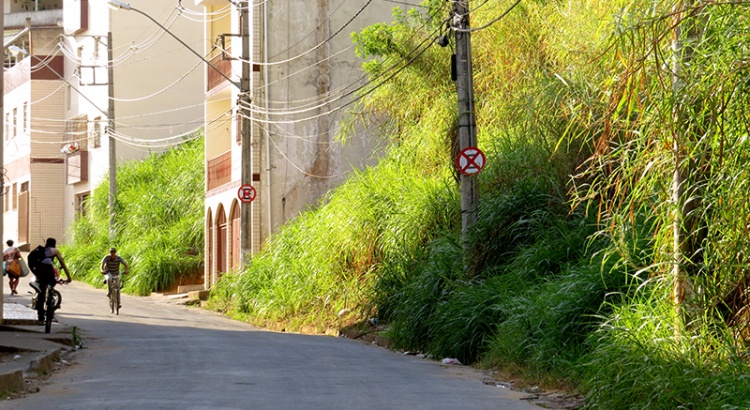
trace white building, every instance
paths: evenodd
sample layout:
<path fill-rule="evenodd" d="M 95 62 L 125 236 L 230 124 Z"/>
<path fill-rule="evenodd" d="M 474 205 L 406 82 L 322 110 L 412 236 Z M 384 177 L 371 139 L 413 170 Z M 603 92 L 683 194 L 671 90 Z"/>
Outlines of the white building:
<path fill-rule="evenodd" d="M 140 12 L 112 9 L 106 0 L 21 0 L 17 2 L 4 0 L 6 78 L 4 114 L 6 136 L 4 142 L 5 192 L 3 240 L 13 238 L 21 246 L 40 243 L 47 237 L 55 237 L 64 242 L 67 228 L 78 212 L 85 212 L 86 197 L 105 179 L 110 169 L 110 139 L 115 141 L 114 159 L 117 163 L 137 159 L 173 146 L 204 125 L 203 62 L 185 45 L 201 50 L 203 19 L 198 17 L 194 6 L 181 7 L 180 1 L 134 0 L 130 4 Z M 31 28 L 23 36 L 17 36 L 25 27 L 28 20 Z M 8 50 L 23 50 L 18 56 Z"/>

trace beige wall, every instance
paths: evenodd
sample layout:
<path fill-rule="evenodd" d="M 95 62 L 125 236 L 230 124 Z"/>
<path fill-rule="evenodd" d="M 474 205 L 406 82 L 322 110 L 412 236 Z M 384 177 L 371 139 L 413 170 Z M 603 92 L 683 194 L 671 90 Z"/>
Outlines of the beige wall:
<path fill-rule="evenodd" d="M 186 45 L 195 50 L 201 50 L 204 42 L 202 22 L 183 17 L 174 18 L 177 14 L 175 10 L 177 3 L 148 0 L 135 0 L 128 3 L 149 15 L 185 43 L 181 44 L 156 24 L 138 12 L 123 10 L 109 10 L 113 35 L 114 57 L 117 61 L 114 71 L 117 127 L 119 133 L 139 139 L 161 139 L 177 136 L 202 127 L 204 119 L 204 62 L 187 49 Z M 146 146 L 140 143 L 118 142 L 118 156 L 124 159 L 138 158 L 151 151 L 163 151 L 162 143 Z M 183 2 L 183 7 L 190 7 L 188 2 Z"/>
<path fill-rule="evenodd" d="M 65 172 L 64 163 L 47 163 L 47 161 L 64 159 L 60 149 L 65 128 L 62 108 L 64 104 L 66 93 L 61 81 L 43 80 L 32 81 L 31 101 L 31 113 L 33 128 L 30 137 L 32 142 L 31 147 L 29 221 L 29 236 L 31 244 L 41 243 L 48 237 L 54 237 L 64 243 L 65 207 L 67 199 L 65 195 Z"/>
<path fill-rule="evenodd" d="M 278 123 L 267 126 L 269 138 L 262 140 L 271 154 L 269 163 L 264 155 L 264 169 L 271 169 L 270 187 L 263 187 L 270 195 L 271 228 L 275 230 L 286 221 L 313 205 L 331 189 L 343 182 L 350 171 L 376 162 L 375 155 L 381 149 L 377 139 L 366 130 L 361 130 L 344 145 L 335 140 L 345 110 L 331 111 L 346 103 L 349 98 L 325 104 L 333 98 L 326 93 L 348 86 L 355 90 L 354 82 L 360 77 L 362 61 L 355 56 L 350 33 L 379 22 L 391 22 L 394 4 L 387 2 L 372 2 L 363 10 L 368 0 L 326 0 L 317 2 L 318 8 L 312 8 L 307 0 L 282 0 L 265 3 L 269 6 L 269 31 L 267 41 L 269 60 L 268 74 L 266 80 L 270 84 L 267 96 L 260 87 L 256 100 L 262 105 L 289 111 L 305 111 L 296 114 L 278 115 L 271 117 Z M 287 60 L 287 64 L 275 64 Z"/>

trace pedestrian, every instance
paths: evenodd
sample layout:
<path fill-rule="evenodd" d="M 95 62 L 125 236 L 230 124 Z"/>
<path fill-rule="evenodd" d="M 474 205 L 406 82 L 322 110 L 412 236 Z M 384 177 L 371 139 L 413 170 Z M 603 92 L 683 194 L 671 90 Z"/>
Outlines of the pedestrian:
<path fill-rule="evenodd" d="M 56 239 L 52 238 L 48 238 L 45 244 L 44 257 L 35 272 L 36 282 L 39 284 L 40 292 L 37 299 L 37 304 L 36 308 L 40 324 L 44 323 L 46 293 L 48 289 L 54 287 L 57 281 L 53 264 L 55 257 L 67 276 L 66 284 L 72 281 L 70 273 L 59 250 L 56 247 Z"/>
<path fill-rule="evenodd" d="M 125 260 L 121 256 L 117 255 L 117 251 L 115 247 L 109 249 L 109 254 L 104 256 L 101 262 L 100 270 L 102 275 L 106 275 L 109 274 L 117 277 L 120 273 L 119 267 L 122 265 L 125 267 L 125 274 L 129 273 L 129 267 Z M 110 281 L 106 280 L 108 288 L 107 297 L 109 297 L 111 292 Z"/>
<path fill-rule="evenodd" d="M 9 238 L 6 242 L 8 247 L 3 252 L 3 260 L 5 263 L 5 271 L 9 278 L 9 286 L 11 291 L 11 295 L 18 295 L 17 288 L 22 272 L 22 267 L 20 262 L 21 258 L 21 254 L 18 248 L 14 246 L 14 241 Z"/>

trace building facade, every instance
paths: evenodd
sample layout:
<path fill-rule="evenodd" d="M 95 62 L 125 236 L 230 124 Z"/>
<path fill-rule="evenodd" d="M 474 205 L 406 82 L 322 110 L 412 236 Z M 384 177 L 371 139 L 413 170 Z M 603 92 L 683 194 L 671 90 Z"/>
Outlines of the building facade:
<path fill-rule="evenodd" d="M 209 289 L 223 273 L 241 267 L 280 226 L 321 201 L 325 194 L 342 182 L 351 171 L 375 163 L 381 141 L 367 130 L 359 130 L 345 144 L 336 139 L 347 104 L 354 98 L 354 90 L 362 84 L 361 60 L 356 57 L 350 34 L 375 23 L 392 21 L 393 3 L 362 0 L 324 0 L 313 2 L 302 0 L 254 0 L 234 2 L 223 0 L 196 0 L 195 4 L 205 8 L 205 51 L 213 65 L 206 67 L 206 186 L 205 213 L 206 260 L 205 285 Z M 402 7 L 419 4 L 418 0 L 399 2 Z"/>
<path fill-rule="evenodd" d="M 194 7 L 183 7 L 181 2 L 134 1 L 129 3 L 140 11 L 112 9 L 106 0 L 5 0 L 4 5 L 5 68 L 4 111 L 4 209 L 3 239 L 14 238 L 22 248 L 42 242 L 49 236 L 65 243 L 67 230 L 77 214 L 86 212 L 87 199 L 96 187 L 106 181 L 112 166 L 170 148 L 193 136 L 204 124 L 203 62 L 167 33 L 171 33 L 189 45 L 201 49 L 203 20 L 198 18 Z"/>

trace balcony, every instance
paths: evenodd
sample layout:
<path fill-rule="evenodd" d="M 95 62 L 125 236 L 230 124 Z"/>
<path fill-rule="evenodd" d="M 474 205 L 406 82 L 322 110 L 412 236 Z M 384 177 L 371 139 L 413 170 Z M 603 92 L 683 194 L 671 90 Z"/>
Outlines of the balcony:
<path fill-rule="evenodd" d="M 82 182 L 88 182 L 88 171 L 89 167 L 88 160 L 88 151 L 78 151 L 67 156 L 66 161 L 66 167 L 67 185 L 73 185 Z"/>
<path fill-rule="evenodd" d="M 227 152 L 207 161 L 207 191 L 211 190 L 227 183 L 231 182 L 232 170 L 231 151 L 227 151 Z"/>
<path fill-rule="evenodd" d="M 53 1 L 48 1 L 49 6 L 44 6 L 45 2 L 40 1 L 40 10 L 34 10 L 34 0 L 28 2 L 32 4 L 29 11 L 22 7 L 23 0 L 19 4 L 12 3 L 10 13 L 4 15 L 4 24 L 6 28 L 20 28 L 25 26 L 27 17 L 32 18 L 32 27 L 37 27 L 54 26 L 63 21 L 63 10 L 62 5 L 56 6 Z"/>
<path fill-rule="evenodd" d="M 209 62 L 226 76 L 232 79 L 231 64 L 230 60 L 223 59 L 221 53 L 211 59 Z M 207 91 L 210 91 L 227 80 L 217 71 L 209 66 L 207 70 Z"/>

